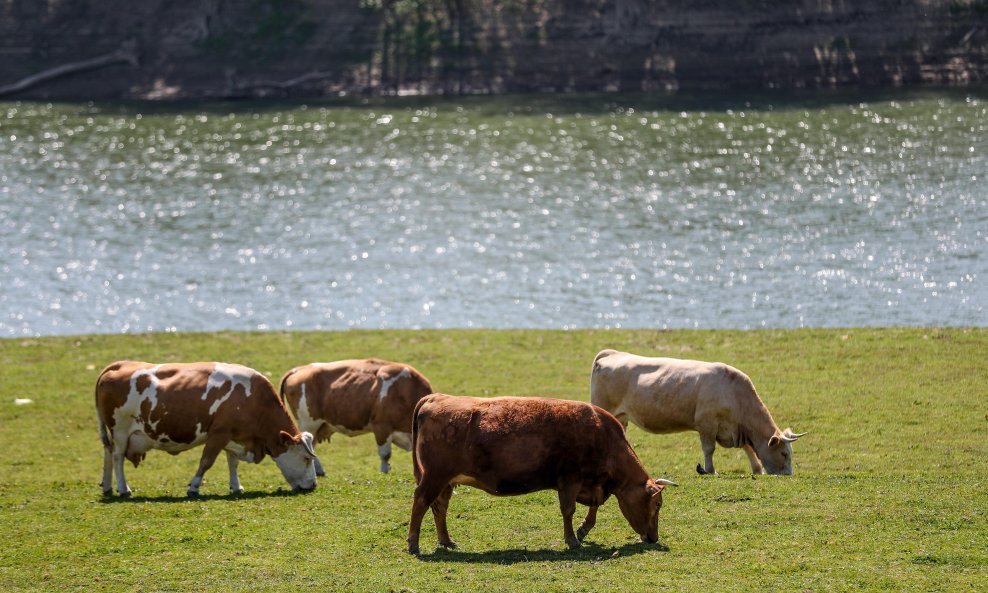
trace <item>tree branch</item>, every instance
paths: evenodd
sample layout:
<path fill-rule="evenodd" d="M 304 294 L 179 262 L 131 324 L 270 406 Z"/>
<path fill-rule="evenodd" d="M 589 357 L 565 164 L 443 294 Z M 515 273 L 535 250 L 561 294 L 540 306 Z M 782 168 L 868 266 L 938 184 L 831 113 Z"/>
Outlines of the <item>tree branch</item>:
<path fill-rule="evenodd" d="M 138 59 L 134 42 L 125 42 L 121 47 L 113 52 L 82 61 L 68 63 L 48 69 L 22 79 L 14 83 L 0 87 L 0 96 L 19 92 L 34 86 L 74 73 L 97 69 L 120 63 L 128 63 L 134 66 L 138 66 Z"/>

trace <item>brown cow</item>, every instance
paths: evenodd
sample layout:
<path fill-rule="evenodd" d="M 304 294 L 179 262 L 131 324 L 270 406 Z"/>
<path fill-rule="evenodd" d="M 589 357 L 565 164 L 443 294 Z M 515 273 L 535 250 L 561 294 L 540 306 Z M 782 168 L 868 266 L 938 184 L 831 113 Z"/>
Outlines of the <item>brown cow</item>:
<path fill-rule="evenodd" d="M 381 461 L 380 470 L 385 473 L 389 472 L 392 443 L 405 450 L 411 447 L 412 416 L 415 406 L 421 398 L 433 392 L 430 382 L 413 367 L 405 364 L 371 358 L 311 364 L 291 369 L 281 381 L 281 395 L 292 410 L 301 428 L 314 434 L 316 442 L 328 441 L 334 432 L 353 436 L 373 432 Z M 322 466 L 316 465 L 317 475 L 325 475 Z"/>
<path fill-rule="evenodd" d="M 199 467 L 188 488 L 188 497 L 197 496 L 204 473 L 210 468 L 221 451 L 226 451 L 232 492 L 242 492 L 237 470 L 239 460 L 259 463 L 266 454 L 272 457 L 294 490 L 312 490 L 316 485 L 313 464 L 312 434 L 300 432 L 270 382 L 258 372 L 243 366 L 212 362 L 156 365 L 144 362 L 120 361 L 105 367 L 97 381 L 95 396 L 100 434 L 105 449 L 102 488 L 105 496 L 111 494 L 113 471 L 115 467 L 119 495 L 129 497 L 131 492 L 124 475 L 124 458 L 129 459 L 136 468 L 149 450 L 158 449 L 174 454 L 200 445 L 204 447 Z"/>
<path fill-rule="evenodd" d="M 611 412 L 626 428 L 629 420 L 650 433 L 668 433 L 692 430 L 699 431 L 704 458 L 704 467 L 697 465 L 698 474 L 715 474 L 712 457 L 717 442 L 723 447 L 740 447 L 746 452 L 753 472 L 792 475 L 792 442 L 804 434 L 794 434 L 790 429 L 780 430 L 746 374 L 726 364 L 668 358 L 649 358 L 612 350 L 603 350 L 595 358 L 591 375 L 590 397 L 593 403 Z"/>
<path fill-rule="evenodd" d="M 595 524 L 597 509 L 614 493 L 624 517 L 645 542 L 654 543 L 658 540 L 657 522 L 664 487 L 675 483 L 650 478 L 632 449 L 619 422 L 608 412 L 587 403 L 553 399 L 512 397 L 478 398 L 434 394 L 423 399 L 415 409 L 413 438 L 413 466 L 417 484 L 409 526 L 408 552 L 418 554 L 421 523 L 427 508 L 432 508 L 440 546 L 456 547 L 447 530 L 445 514 L 455 485 L 469 485 L 495 495 L 517 495 L 547 489 L 557 490 L 563 519 L 564 537 L 568 546 L 576 549 Z M 578 502 L 591 508 L 576 534 L 571 523 Z"/>

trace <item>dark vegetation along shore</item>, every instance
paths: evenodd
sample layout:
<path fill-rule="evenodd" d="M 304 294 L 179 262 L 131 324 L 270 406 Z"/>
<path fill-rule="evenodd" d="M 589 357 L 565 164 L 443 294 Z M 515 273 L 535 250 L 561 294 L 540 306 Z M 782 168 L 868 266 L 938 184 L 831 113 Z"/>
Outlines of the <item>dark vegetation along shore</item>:
<path fill-rule="evenodd" d="M 0 97 L 70 99 L 151 98 L 230 98 L 414 93 L 427 94 L 594 91 L 647 92 L 686 89 L 816 88 L 849 85 L 971 84 L 988 82 L 988 2 L 984 0 L 739 1 L 557 0 L 215 0 L 63 2 L 12 0 L 0 4 Z"/>
<path fill-rule="evenodd" d="M 492 331 L 488 330 L 108 335 L 0 340 L 0 534 L 0 591 L 685 591 L 980 591 L 988 579 L 988 365 L 988 329 L 853 328 L 752 331 Z M 136 488 L 132 500 L 101 496 L 101 452 L 94 406 L 94 385 L 105 363 L 126 357 L 161 362 L 219 359 L 249 365 L 274 379 L 300 363 L 374 355 L 414 364 L 440 391 L 464 395 L 538 395 L 587 401 L 592 357 L 606 347 L 647 354 L 724 361 L 748 372 L 777 422 L 810 432 L 793 445 L 793 476 L 753 476 L 741 449 L 716 449 L 717 476 L 697 476 L 694 467 L 701 457 L 696 433 L 651 435 L 632 425 L 628 437 L 647 470 L 681 484 L 665 493 L 659 521 L 659 545 L 640 544 L 612 498 L 601 507 L 596 526 L 579 550 L 566 549 L 555 492 L 496 498 L 468 487 L 458 488 L 450 505 L 450 523 L 461 548 L 439 551 L 430 516 L 423 525 L 422 557 L 404 552 L 414 486 L 409 453 L 394 451 L 391 473 L 381 474 L 372 436 L 336 437 L 317 449 L 327 472 L 310 495 L 290 495 L 274 462 L 242 465 L 243 496 L 230 496 L 222 462 L 206 476 L 199 499 L 187 500 L 184 489 L 198 462 L 198 449 L 174 457 L 155 450 L 130 475 Z"/>

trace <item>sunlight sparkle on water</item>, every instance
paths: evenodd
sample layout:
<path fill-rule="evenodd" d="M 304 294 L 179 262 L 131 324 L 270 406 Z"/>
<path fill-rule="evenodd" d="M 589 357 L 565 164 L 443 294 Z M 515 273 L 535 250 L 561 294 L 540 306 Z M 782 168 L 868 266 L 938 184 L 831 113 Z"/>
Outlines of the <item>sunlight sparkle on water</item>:
<path fill-rule="evenodd" d="M 142 108 L 7 103 L 0 105 L 0 335 L 235 329 L 337 329 L 355 327 L 753 327 L 985 324 L 988 197 L 982 177 L 988 168 L 988 113 L 980 100 L 951 93 L 896 98 L 720 105 L 709 99 L 658 100 L 639 97 L 535 99 L 519 104 L 503 99 L 316 106 L 217 106 Z"/>

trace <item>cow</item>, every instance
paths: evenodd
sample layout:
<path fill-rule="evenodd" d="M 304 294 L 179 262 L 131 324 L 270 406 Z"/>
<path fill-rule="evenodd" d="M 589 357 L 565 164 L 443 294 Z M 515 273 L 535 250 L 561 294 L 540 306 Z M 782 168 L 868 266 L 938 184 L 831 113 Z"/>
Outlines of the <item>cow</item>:
<path fill-rule="evenodd" d="M 133 361 L 120 361 L 109 365 L 100 374 L 94 390 L 100 437 L 104 447 L 104 460 L 102 486 L 104 496 L 112 495 L 112 477 L 115 468 L 119 496 L 130 497 L 132 493 L 124 474 L 124 459 L 130 460 L 136 468 L 150 449 L 158 449 L 174 454 L 202 445 L 203 450 L 199 466 L 186 491 L 189 497 L 198 497 L 203 477 L 221 451 L 227 452 L 230 491 L 235 494 L 243 492 L 237 472 L 239 460 L 258 463 L 267 455 L 271 456 L 294 491 L 312 490 L 316 484 L 312 435 L 299 430 L 270 382 L 260 373 L 244 366 L 214 362 L 156 364 Z"/>
<path fill-rule="evenodd" d="M 411 449 L 412 414 L 415 406 L 421 398 L 434 392 L 430 382 L 410 365 L 373 358 L 310 364 L 294 368 L 283 377 L 280 388 L 281 395 L 293 412 L 301 428 L 314 434 L 316 443 L 329 440 L 334 432 L 354 436 L 370 432 L 374 434 L 380 459 L 380 472 L 389 473 L 392 443 L 405 450 Z M 324 467 L 317 465 L 317 475 L 325 475 Z"/>
<path fill-rule="evenodd" d="M 590 395 L 592 403 L 612 412 L 626 428 L 629 421 L 651 433 L 668 433 L 692 430 L 699 432 L 704 459 L 704 466 L 696 465 L 699 474 L 715 474 L 712 458 L 716 443 L 723 447 L 742 448 L 747 454 L 753 473 L 792 475 L 792 442 L 805 434 L 795 434 L 788 428 L 780 430 L 755 390 L 749 377 L 737 369 L 726 364 L 670 358 L 650 358 L 608 349 L 602 351 L 595 357 L 591 374 Z"/>
<path fill-rule="evenodd" d="M 609 413 L 588 403 L 537 397 L 476 398 L 434 394 L 422 399 L 416 407 L 413 426 L 413 471 L 416 482 L 407 542 L 409 554 L 418 554 L 421 523 L 426 510 L 431 507 L 440 545 L 449 549 L 456 546 L 449 536 L 445 517 L 454 486 L 468 485 L 498 496 L 518 495 L 546 489 L 557 490 L 566 545 L 577 549 L 596 522 L 597 508 L 614 493 L 624 517 L 645 542 L 658 542 L 658 518 L 664 488 L 674 482 L 650 478 L 631 447 L 619 422 Z M 576 533 L 572 521 L 577 501 L 590 509 Z"/>

